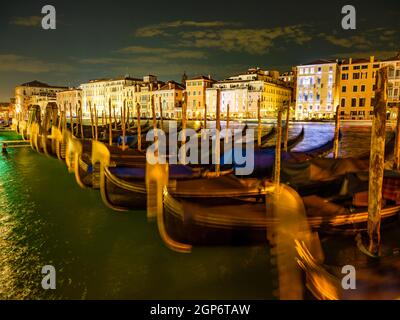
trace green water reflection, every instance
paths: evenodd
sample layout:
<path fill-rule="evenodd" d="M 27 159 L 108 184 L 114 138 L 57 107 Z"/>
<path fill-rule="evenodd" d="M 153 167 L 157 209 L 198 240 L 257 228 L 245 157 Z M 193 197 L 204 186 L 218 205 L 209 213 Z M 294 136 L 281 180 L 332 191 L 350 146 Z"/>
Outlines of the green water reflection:
<path fill-rule="evenodd" d="M 98 299 L 102 298 L 143 299 L 147 298 L 164 299 L 218 298 L 231 299 L 245 298 L 264 299 L 274 298 L 269 253 L 266 247 L 241 247 L 195 248 L 191 254 L 180 254 L 172 252 L 164 246 L 158 235 L 156 225 L 147 223 L 144 212 L 118 213 L 105 208 L 97 191 L 80 189 L 61 162 L 36 153 L 26 147 L 9 149 L 9 155 L 0 157 L 0 298 L 29 299 L 61 298 L 66 299 Z M 57 290 L 44 291 L 41 287 L 41 267 L 47 264 L 54 265 L 57 271 Z M 0 133 L 1 140 L 11 140 L 10 134 Z"/>

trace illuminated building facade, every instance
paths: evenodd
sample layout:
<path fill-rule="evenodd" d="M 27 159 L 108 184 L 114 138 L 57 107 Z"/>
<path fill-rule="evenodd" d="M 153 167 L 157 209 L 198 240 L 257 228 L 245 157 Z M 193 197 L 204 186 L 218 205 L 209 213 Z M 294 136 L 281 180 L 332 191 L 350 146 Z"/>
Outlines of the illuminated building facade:
<path fill-rule="evenodd" d="M 335 109 L 339 102 L 339 93 L 337 89 L 339 80 L 339 65 L 337 60 L 326 60 L 322 59 L 298 66 L 297 67 L 297 87 L 296 91 L 297 97 L 296 101 L 295 116 L 297 120 L 316 119 L 333 119 L 335 114 Z"/>
<path fill-rule="evenodd" d="M 372 56 L 368 59 L 354 59 L 350 58 L 342 63 L 340 67 L 340 80 L 339 84 L 340 108 L 339 114 L 341 119 L 350 120 L 367 120 L 371 119 L 374 101 L 374 93 L 376 77 L 376 72 L 380 67 L 380 63 Z"/>
<path fill-rule="evenodd" d="M 61 91 L 56 94 L 56 98 L 57 104 L 60 109 L 61 110 L 67 112 L 68 115 L 71 109 L 72 109 L 73 116 L 74 115 L 76 115 L 76 111 L 82 103 L 82 90 L 78 88 L 72 88 L 67 90 Z M 87 116 L 88 117 L 91 115 L 87 115 L 83 114 L 83 116 Z"/>
<path fill-rule="evenodd" d="M 134 85 L 138 83 L 142 83 L 143 79 L 137 79 L 129 77 L 119 77 L 121 78 L 109 79 L 104 79 L 90 80 L 89 82 L 81 84 L 82 94 L 82 103 L 85 117 L 90 116 L 90 109 L 89 104 L 94 109 L 95 107 L 99 115 L 104 111 L 107 115 L 109 112 L 109 101 L 111 101 L 112 112 L 119 114 L 124 100 L 125 90 L 124 92 L 125 87 Z"/>
<path fill-rule="evenodd" d="M 206 100 L 208 108 L 207 114 L 212 118 L 215 118 L 216 108 L 217 90 L 220 90 L 220 100 L 221 116 L 226 117 L 229 104 L 229 114 L 230 118 L 257 118 L 258 106 L 258 100 L 260 100 L 261 117 L 266 118 L 274 118 L 276 114 L 276 108 L 286 101 L 290 100 L 291 90 L 283 82 L 279 80 L 279 73 L 275 71 L 265 71 L 258 68 L 253 68 L 244 73 L 230 77 L 225 80 L 214 83 L 212 87 L 206 90 Z"/>
<path fill-rule="evenodd" d="M 27 111 L 30 105 L 38 105 L 41 107 L 42 113 L 49 102 L 56 102 L 56 93 L 68 89 L 67 87 L 57 86 L 53 86 L 35 80 L 15 87 L 15 104 L 16 112 L 18 113 L 22 112 L 26 116 Z"/>
<path fill-rule="evenodd" d="M 381 61 L 381 66 L 389 66 L 388 77 L 388 111 L 390 114 L 390 119 L 395 119 L 397 116 L 398 108 L 397 108 L 400 104 L 400 52 L 395 56 Z"/>
<path fill-rule="evenodd" d="M 206 101 L 206 90 L 212 87 L 212 84 L 215 83 L 215 80 L 211 79 L 211 76 L 206 77 L 204 76 L 200 76 L 186 80 L 187 107 L 187 117 L 190 119 L 200 119 L 204 117 L 204 113 Z"/>
<path fill-rule="evenodd" d="M 181 119 L 181 113 L 183 94 L 185 88 L 180 84 L 174 81 L 169 81 L 158 90 L 154 94 L 157 117 L 160 117 L 160 107 L 162 110 L 163 118 L 172 119 Z"/>

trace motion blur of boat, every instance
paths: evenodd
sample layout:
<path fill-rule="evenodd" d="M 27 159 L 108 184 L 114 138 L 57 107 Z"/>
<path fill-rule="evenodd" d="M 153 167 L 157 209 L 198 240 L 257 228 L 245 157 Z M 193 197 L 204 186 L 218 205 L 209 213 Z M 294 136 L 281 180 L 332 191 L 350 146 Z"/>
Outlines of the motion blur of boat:
<path fill-rule="evenodd" d="M 268 214 L 269 191 L 271 183 L 266 180 L 253 179 L 239 179 L 231 176 L 214 179 L 198 179 L 191 181 L 177 181 L 173 187 L 166 188 L 164 192 L 164 208 L 165 226 L 170 236 L 178 241 L 185 243 L 206 245 L 227 244 L 245 244 L 264 243 L 266 239 L 266 231 L 277 221 Z M 314 159 L 300 166 L 287 168 L 283 168 L 282 180 L 300 193 L 305 207 L 308 221 L 311 227 L 322 231 L 334 229 L 354 233 L 366 229 L 368 218 L 368 177 L 369 161 L 356 159 Z M 400 197 L 395 191 L 400 183 L 400 173 L 393 171 L 386 171 L 383 188 L 383 198 L 382 219 L 388 219 L 393 216 L 397 217 L 400 207 Z"/>
<path fill-rule="evenodd" d="M 321 247 L 321 243 L 307 243 L 304 241 L 295 241 L 295 246 L 298 256 L 297 261 L 304 273 L 307 288 L 314 298 L 321 300 L 396 300 L 400 299 L 400 257 L 398 243 L 399 238 L 398 235 L 399 225 L 398 223 L 385 228 L 385 233 L 391 233 L 396 242 L 384 237 L 382 252 L 379 257 L 371 256 L 364 247 L 362 234 L 358 234 L 355 240 L 335 235 L 335 238 L 324 238 L 324 246 L 329 248 L 330 243 L 346 242 L 346 247 L 340 249 L 340 254 L 335 252 L 336 250 L 327 251 L 321 254 L 313 250 L 314 247 Z M 356 280 L 351 288 L 347 288 L 343 286 L 343 278 L 344 276 L 343 269 L 346 273 L 351 271 L 349 268 L 344 270 L 344 266 L 354 268 Z M 351 283 L 346 283 L 346 285 L 351 285 Z"/>

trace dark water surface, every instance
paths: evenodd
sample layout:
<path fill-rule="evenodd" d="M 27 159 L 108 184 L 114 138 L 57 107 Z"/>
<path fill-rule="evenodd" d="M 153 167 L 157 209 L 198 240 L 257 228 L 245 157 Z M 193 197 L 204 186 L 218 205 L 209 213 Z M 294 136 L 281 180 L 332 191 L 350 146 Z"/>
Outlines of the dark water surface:
<path fill-rule="evenodd" d="M 98 191 L 80 188 L 62 162 L 34 152 L 29 147 L 9 148 L 9 154 L 0 157 L 0 299 L 118 299 L 274 299 L 273 292 L 276 288 L 275 273 L 270 261 L 269 249 L 265 246 L 247 247 L 195 247 L 190 255 L 175 253 L 166 248 L 159 237 L 156 224 L 147 222 L 145 212 L 114 212 L 103 205 Z M 354 125 L 343 124 L 342 155 L 354 155 L 369 148 L 370 125 L 366 123 Z M 295 123 L 292 134 L 299 131 L 304 124 L 306 132 L 304 140 L 295 150 L 301 151 L 313 146 L 318 146 L 333 137 L 333 124 Z M 53 265 L 57 272 L 57 290 L 44 291 L 41 286 L 41 267 L 48 264 Z M 16 139 L 16 134 L 0 132 L 0 141 Z"/>

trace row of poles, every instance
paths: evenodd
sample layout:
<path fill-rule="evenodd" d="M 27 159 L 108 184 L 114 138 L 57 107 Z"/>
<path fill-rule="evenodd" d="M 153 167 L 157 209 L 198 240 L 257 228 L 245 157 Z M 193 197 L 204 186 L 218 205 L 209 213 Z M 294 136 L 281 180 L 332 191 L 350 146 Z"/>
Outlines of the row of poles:
<path fill-rule="evenodd" d="M 371 254 L 378 255 L 380 246 L 380 229 L 382 198 L 383 179 L 385 159 L 386 116 L 387 94 L 387 66 L 379 70 L 377 74 L 375 96 L 375 105 L 373 110 L 371 142 L 369 180 L 368 223 L 369 245 L 368 249 Z M 279 107 L 277 114 L 277 129 L 276 142 L 275 165 L 273 180 L 278 186 L 280 182 L 281 151 L 282 137 L 282 122 L 283 112 L 286 112 L 286 119 L 284 137 L 284 151 L 288 152 L 288 134 L 290 114 L 290 104 L 288 100 L 287 106 Z M 215 168 L 216 174 L 220 175 L 220 139 L 221 121 L 220 98 L 220 90 L 217 90 L 216 119 L 216 145 L 215 154 L 216 164 Z M 399 105 L 396 127 L 394 169 L 400 170 L 400 107 Z M 182 140 L 183 154 L 185 157 L 185 149 L 187 121 L 187 96 L 184 92 L 182 102 Z M 336 109 L 333 157 L 338 159 L 339 153 L 340 123 L 339 105 Z M 126 148 L 125 142 L 126 130 L 130 128 L 129 115 L 126 111 L 126 99 L 121 109 L 122 141 L 122 149 Z M 98 140 L 98 115 L 96 107 L 89 102 L 89 107 L 91 123 L 92 138 Z M 108 116 L 102 111 L 102 127 L 109 126 L 109 144 L 112 145 L 112 107 L 110 98 Z M 261 146 L 262 119 L 261 114 L 261 103 L 259 98 L 257 104 L 257 116 L 258 120 L 257 137 L 258 146 Z M 141 108 L 140 103 L 136 103 L 137 122 L 138 150 L 141 150 Z M 77 126 L 79 127 L 83 138 L 83 124 L 81 103 L 79 101 L 79 109 L 76 105 L 76 114 L 78 115 Z M 158 128 L 153 96 L 151 98 L 151 105 L 154 129 Z M 61 117 L 64 129 L 66 129 L 66 107 L 64 106 Z M 72 108 L 70 103 L 70 115 L 71 131 L 74 132 L 74 122 Z M 229 106 L 227 105 L 226 124 L 227 130 L 230 124 Z M 207 125 L 207 106 L 205 106 L 204 115 L 204 129 Z M 160 109 L 161 127 L 163 127 L 163 120 L 160 96 Z M 115 129 L 117 129 L 117 120 L 114 107 L 114 119 Z"/>

